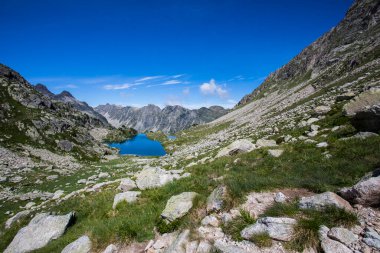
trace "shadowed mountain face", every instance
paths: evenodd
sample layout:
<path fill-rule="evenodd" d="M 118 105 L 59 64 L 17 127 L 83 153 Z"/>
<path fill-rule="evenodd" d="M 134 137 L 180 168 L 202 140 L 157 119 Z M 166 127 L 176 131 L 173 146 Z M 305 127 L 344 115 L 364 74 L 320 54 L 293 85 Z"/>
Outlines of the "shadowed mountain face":
<path fill-rule="evenodd" d="M 348 11 L 344 19 L 335 27 L 307 47 L 299 54 L 288 63 L 268 76 L 262 84 L 250 94 L 243 97 L 237 105 L 239 107 L 246 104 L 275 92 L 281 93 L 302 83 L 308 83 L 317 89 L 325 87 L 330 82 L 352 71 L 356 71 L 380 56 L 380 34 L 379 15 L 380 1 L 372 0 L 367 1 L 356 1 Z"/>
<path fill-rule="evenodd" d="M 34 88 L 45 96 L 49 97 L 53 100 L 59 101 L 70 105 L 74 107 L 74 108 L 87 114 L 92 117 L 96 118 L 103 122 L 105 124 L 107 124 L 107 120 L 100 114 L 98 113 L 90 106 L 85 102 L 80 101 L 75 98 L 71 93 L 67 91 L 63 91 L 59 94 L 55 95 L 54 93 L 50 92 L 46 86 L 42 84 L 38 84 L 34 86 Z"/>
<path fill-rule="evenodd" d="M 191 110 L 177 105 L 175 106 L 167 106 L 162 109 L 159 107 L 154 105 L 150 105 L 138 108 L 128 106 L 124 107 L 107 104 L 97 106 L 95 110 L 106 118 L 110 124 L 116 127 L 123 125 L 134 128 L 140 132 L 151 131 L 156 131 L 160 130 L 166 133 L 173 133 L 190 127 L 194 125 L 210 122 L 224 115 L 230 111 L 219 106 L 212 106 L 208 108 L 203 107 L 199 109 Z"/>

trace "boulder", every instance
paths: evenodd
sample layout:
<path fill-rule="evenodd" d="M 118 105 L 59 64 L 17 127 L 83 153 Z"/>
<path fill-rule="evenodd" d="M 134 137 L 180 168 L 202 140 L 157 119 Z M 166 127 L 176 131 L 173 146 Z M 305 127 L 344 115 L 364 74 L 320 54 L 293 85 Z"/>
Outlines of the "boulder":
<path fill-rule="evenodd" d="M 212 252 L 213 247 L 212 246 L 207 240 L 202 240 L 201 242 L 200 240 L 196 253 L 208 253 Z"/>
<path fill-rule="evenodd" d="M 274 201 L 278 203 L 282 203 L 286 202 L 287 198 L 282 192 L 277 192 L 275 196 Z"/>
<path fill-rule="evenodd" d="M 113 244 L 108 245 L 107 248 L 102 252 L 105 253 L 117 253 L 118 249 L 118 247 Z"/>
<path fill-rule="evenodd" d="M 123 178 L 121 181 L 119 186 L 118 189 L 124 192 L 125 192 L 137 187 L 136 183 L 132 180 L 129 178 Z"/>
<path fill-rule="evenodd" d="M 351 250 L 346 246 L 338 241 L 333 240 L 328 237 L 329 230 L 330 229 L 325 226 L 321 226 L 319 230 L 319 238 L 321 242 L 321 249 L 322 247 L 324 253 L 352 253 L 352 250 Z"/>
<path fill-rule="evenodd" d="M 336 194 L 332 192 L 327 192 L 319 194 L 308 197 L 302 197 L 299 203 L 299 207 L 302 209 L 313 208 L 320 210 L 322 210 L 327 207 L 332 206 L 334 206 L 338 208 L 344 209 L 351 212 L 353 211 L 353 209 L 349 203 L 345 200 Z"/>
<path fill-rule="evenodd" d="M 183 193 L 171 197 L 168 201 L 165 208 L 162 213 L 161 216 L 165 221 L 170 222 L 182 217 L 187 214 L 190 209 L 192 208 L 194 199 L 198 194 L 194 192 L 183 192 Z"/>
<path fill-rule="evenodd" d="M 5 224 L 5 228 L 8 229 L 12 226 L 13 223 L 18 222 L 23 218 L 29 215 L 30 213 L 29 209 L 24 211 L 18 212 L 18 213 L 7 220 Z"/>
<path fill-rule="evenodd" d="M 129 191 L 125 192 L 119 193 L 115 195 L 113 205 L 113 209 L 115 209 L 117 205 L 121 202 L 125 202 L 130 203 L 134 202 L 138 199 L 136 198 L 142 193 L 139 191 Z"/>
<path fill-rule="evenodd" d="M 344 188 L 339 191 L 338 194 L 351 203 L 356 204 L 360 204 L 366 206 L 380 206 L 380 174 L 379 176 L 373 177 L 368 178 L 359 182 L 353 186 Z"/>
<path fill-rule="evenodd" d="M 328 143 L 326 142 L 321 142 L 317 144 L 316 147 L 321 148 L 323 148 L 328 147 Z"/>
<path fill-rule="evenodd" d="M 247 240 L 251 239 L 253 235 L 266 233 L 273 239 L 283 241 L 290 241 L 293 234 L 293 230 L 294 226 L 297 222 L 296 220 L 291 218 L 273 217 L 266 217 L 262 218 L 259 218 L 256 223 L 247 227 L 241 231 L 241 236 Z"/>
<path fill-rule="evenodd" d="M 34 250 L 39 249 L 47 245 L 50 241 L 58 238 L 63 235 L 66 229 L 69 225 L 74 219 L 74 211 L 66 215 L 51 215 L 47 213 L 42 213 L 38 214 L 30 221 L 28 225 L 19 230 L 18 232 L 4 252 L 5 253 L 12 253 L 16 252 L 20 253 L 29 252 Z"/>
<path fill-rule="evenodd" d="M 370 228 L 366 228 L 363 240 L 368 246 L 376 248 L 376 249 L 380 250 L 380 236 L 374 229 Z"/>
<path fill-rule="evenodd" d="M 82 236 L 73 242 L 67 245 L 61 252 L 62 253 L 89 253 L 91 249 L 91 242 L 88 236 L 84 235 L 85 236 Z"/>
<path fill-rule="evenodd" d="M 331 109 L 331 107 L 330 106 L 326 106 L 322 105 L 323 106 L 318 106 L 314 108 L 314 111 L 315 113 L 320 115 L 328 113 Z"/>
<path fill-rule="evenodd" d="M 360 94 L 348 103 L 343 107 L 344 114 L 351 118 L 351 122 L 354 127 L 360 131 L 375 132 L 380 132 L 380 88 L 373 88 Z"/>
<path fill-rule="evenodd" d="M 168 171 L 155 167 L 150 167 L 144 169 L 138 173 L 136 175 L 136 184 L 138 188 L 143 190 L 146 189 L 154 188 L 162 186 L 169 182 L 173 181 L 173 180 L 181 177 L 177 174 L 173 174 Z"/>
<path fill-rule="evenodd" d="M 254 144 L 250 141 L 246 139 L 241 139 L 235 141 L 226 147 L 220 150 L 216 156 L 216 157 L 229 156 L 236 155 L 236 154 L 249 152 L 255 149 L 256 148 Z"/>
<path fill-rule="evenodd" d="M 335 227 L 331 229 L 330 230 L 328 233 L 328 237 L 332 239 L 340 242 L 348 246 L 349 245 L 358 240 L 358 236 L 354 234 L 354 233 L 347 229 L 339 227 Z"/>
<path fill-rule="evenodd" d="M 52 198 L 54 200 L 56 200 L 60 198 L 64 193 L 64 191 L 62 190 L 56 190 L 58 191 L 54 192 L 54 194 Z"/>
<path fill-rule="evenodd" d="M 57 144 L 57 145 L 60 149 L 64 151 L 69 152 L 72 150 L 73 146 L 73 145 L 70 141 L 66 140 L 60 140 Z"/>
<path fill-rule="evenodd" d="M 273 140 L 260 139 L 256 141 L 256 145 L 259 147 L 273 147 L 277 146 L 276 142 L 277 141 Z"/>
<path fill-rule="evenodd" d="M 272 150 L 268 150 L 268 152 L 271 156 L 276 157 L 280 157 L 284 151 L 279 149 L 270 149 Z"/>
<path fill-rule="evenodd" d="M 106 178 L 110 177 L 109 173 L 105 172 L 101 172 L 98 176 L 98 178 Z"/>
<path fill-rule="evenodd" d="M 218 187 L 214 189 L 207 199 L 207 205 L 206 209 L 208 213 L 216 211 L 220 211 L 223 207 L 225 196 L 226 198 L 227 190 L 225 186 L 218 186 Z"/>
<path fill-rule="evenodd" d="M 190 230 L 184 230 L 184 231 L 180 233 L 174 241 L 168 246 L 164 252 L 165 253 L 186 253 L 186 245 L 189 241 Z"/>

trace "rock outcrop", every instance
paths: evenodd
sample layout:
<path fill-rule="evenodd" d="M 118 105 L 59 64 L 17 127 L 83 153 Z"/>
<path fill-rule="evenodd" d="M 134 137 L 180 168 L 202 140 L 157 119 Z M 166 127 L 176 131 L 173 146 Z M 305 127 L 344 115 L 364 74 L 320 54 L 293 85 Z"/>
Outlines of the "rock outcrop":
<path fill-rule="evenodd" d="M 47 213 L 42 213 L 36 215 L 29 223 L 26 227 L 20 229 L 12 241 L 3 253 L 23 253 L 30 252 L 34 250 L 39 249 L 47 245 L 50 241 L 58 238 L 63 235 L 66 229 L 74 219 L 74 213 L 70 213 L 66 215 L 51 215 Z"/>

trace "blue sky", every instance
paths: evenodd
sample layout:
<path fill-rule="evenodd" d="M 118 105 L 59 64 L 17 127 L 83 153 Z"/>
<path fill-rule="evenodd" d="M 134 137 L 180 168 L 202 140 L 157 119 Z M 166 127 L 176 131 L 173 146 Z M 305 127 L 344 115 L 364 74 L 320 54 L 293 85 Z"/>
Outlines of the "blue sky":
<path fill-rule="evenodd" d="M 155 104 L 160 106 L 178 104 L 192 108 L 197 108 L 216 104 L 231 107 L 260 84 L 268 74 L 286 63 L 306 46 L 333 27 L 341 20 L 351 4 L 352 0 L 212 0 L 127 0 L 123 1 L 39 0 L 1 0 L 0 13 L 1 32 L 0 47 L 0 62 L 13 68 L 34 84 L 41 82 L 55 93 L 66 90 L 93 106 L 109 103 L 138 106 L 149 104 Z"/>

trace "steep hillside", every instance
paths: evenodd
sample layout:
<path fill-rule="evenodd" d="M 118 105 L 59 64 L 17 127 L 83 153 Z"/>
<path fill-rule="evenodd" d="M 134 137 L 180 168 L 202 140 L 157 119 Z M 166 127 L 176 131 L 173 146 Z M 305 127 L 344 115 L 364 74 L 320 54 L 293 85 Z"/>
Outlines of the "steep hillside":
<path fill-rule="evenodd" d="M 140 132 L 151 131 L 162 131 L 166 133 L 174 133 L 181 130 L 186 129 L 192 126 L 209 122 L 224 115 L 229 111 L 219 106 L 213 106 L 209 108 L 201 107 L 203 108 L 191 110 L 178 106 L 167 106 L 162 109 L 154 105 L 150 105 L 138 108 L 128 106 L 124 107 L 107 104 L 105 105 L 100 105 L 95 108 L 96 111 L 101 114 L 114 126 L 118 127 L 124 125 L 134 128 Z"/>
<path fill-rule="evenodd" d="M 0 116 L 1 122 L 0 143 L 2 147 L 18 150 L 37 148 L 50 151 L 54 153 L 66 153 L 78 158 L 98 158 L 108 151 L 89 134 L 89 130 L 96 128 L 109 128 L 108 123 L 102 121 L 97 118 L 81 112 L 74 108 L 71 104 L 54 99 L 49 96 L 43 95 L 35 90 L 21 75 L 4 65 L 0 65 L 1 112 Z"/>
<path fill-rule="evenodd" d="M 90 106 L 85 102 L 80 101 L 75 98 L 70 92 L 66 91 L 64 91 L 59 94 L 55 94 L 48 90 L 46 86 L 42 84 L 38 84 L 33 87 L 39 92 L 53 100 L 59 101 L 70 105 L 76 109 L 87 114 L 92 117 L 95 118 L 99 119 L 104 125 L 108 124 L 107 120 L 100 114 L 98 113 Z"/>
<path fill-rule="evenodd" d="M 357 72 L 356 77 L 364 74 L 366 69 L 370 69 L 377 66 L 374 62 L 380 57 L 380 42 L 379 11 L 380 1 L 356 1 L 348 11 L 345 17 L 339 24 L 306 48 L 298 55 L 288 63 L 268 76 L 262 84 L 250 94 L 241 99 L 236 106 L 241 106 L 263 97 L 267 96 L 271 93 L 277 92 L 282 93 L 296 86 L 300 88 L 310 86 L 317 90 L 327 87 L 333 82 L 342 77 L 348 75 L 352 72 Z"/>

